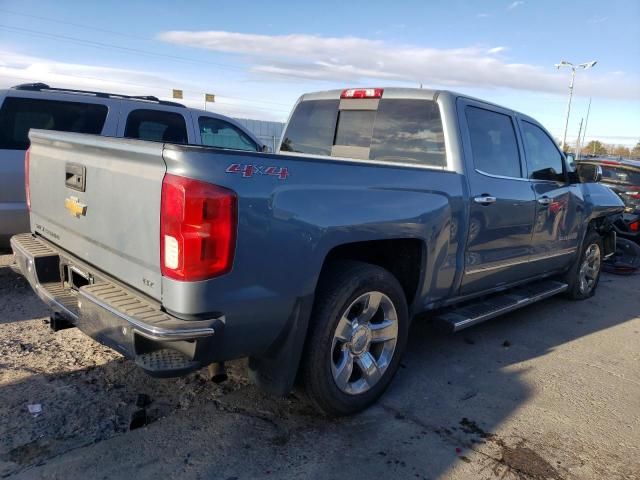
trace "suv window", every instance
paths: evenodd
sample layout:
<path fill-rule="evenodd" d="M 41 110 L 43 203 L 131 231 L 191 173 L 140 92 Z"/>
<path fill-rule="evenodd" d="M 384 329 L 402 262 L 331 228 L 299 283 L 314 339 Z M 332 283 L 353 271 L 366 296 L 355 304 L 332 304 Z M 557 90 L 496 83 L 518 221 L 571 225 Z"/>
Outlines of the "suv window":
<path fill-rule="evenodd" d="M 8 149 L 25 150 L 29 147 L 28 131 L 32 128 L 94 134 L 100 134 L 106 119 L 108 109 L 105 105 L 89 103 L 34 99 L 13 97 L 6 97 L 0 110 L 0 149 Z"/>
<path fill-rule="evenodd" d="M 522 121 L 525 153 L 529 174 L 529 178 L 534 179 L 541 180 L 564 181 L 563 164 L 563 157 L 553 141 L 549 137 L 542 129 L 535 125 L 526 121 Z"/>
<path fill-rule="evenodd" d="M 466 106 L 465 113 L 470 135 L 473 160 L 476 169 L 489 174 L 515 178 L 522 177 L 520 158 L 513 122 L 510 116 L 481 108 Z"/>
<path fill-rule="evenodd" d="M 184 117 L 179 113 L 147 109 L 138 109 L 130 112 L 127 119 L 124 136 L 128 138 L 132 138 L 144 140 L 184 144 L 188 143 L 186 124 Z"/>
<path fill-rule="evenodd" d="M 299 104 L 290 121 L 280 150 L 325 155 L 331 155 L 332 149 L 335 156 L 351 156 L 355 158 L 393 162 L 414 163 L 442 167 L 446 165 L 443 130 L 438 105 L 431 100 L 399 99 L 386 99 L 382 98 L 379 102 L 377 110 L 355 109 L 343 109 L 339 111 L 339 102 L 332 100 L 304 101 Z"/>
<path fill-rule="evenodd" d="M 640 185 L 640 168 L 635 169 L 631 168 L 618 167 L 603 163 L 599 163 L 602 169 L 602 182 L 623 185 L 629 185 L 636 186 Z"/>
<path fill-rule="evenodd" d="M 215 118 L 201 116 L 198 120 L 202 145 L 225 148 L 250 151 L 257 151 L 258 148 L 255 142 L 243 132 L 233 125 L 223 120 Z"/>

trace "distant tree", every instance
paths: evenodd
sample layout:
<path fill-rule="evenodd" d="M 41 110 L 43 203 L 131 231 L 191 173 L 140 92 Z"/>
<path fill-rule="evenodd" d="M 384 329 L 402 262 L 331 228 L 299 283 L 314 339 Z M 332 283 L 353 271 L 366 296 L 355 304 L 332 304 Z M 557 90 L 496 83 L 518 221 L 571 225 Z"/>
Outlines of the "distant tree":
<path fill-rule="evenodd" d="M 631 157 L 634 158 L 639 159 L 640 157 L 640 140 L 633 148 L 630 153 Z"/>
<path fill-rule="evenodd" d="M 627 147 L 620 145 L 613 147 L 613 155 L 614 155 L 622 157 L 627 158 L 630 156 L 630 149 Z"/>
<path fill-rule="evenodd" d="M 604 155 L 608 153 L 606 146 L 601 142 L 597 140 L 591 140 L 584 148 L 583 153 L 590 155 Z"/>

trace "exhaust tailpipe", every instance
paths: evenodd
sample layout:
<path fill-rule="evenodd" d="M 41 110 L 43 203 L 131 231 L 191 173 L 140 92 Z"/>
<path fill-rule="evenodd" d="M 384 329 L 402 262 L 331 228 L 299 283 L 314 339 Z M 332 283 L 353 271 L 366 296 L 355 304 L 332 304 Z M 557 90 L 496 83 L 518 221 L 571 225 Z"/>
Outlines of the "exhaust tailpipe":
<path fill-rule="evenodd" d="M 226 368 L 224 362 L 216 362 L 218 363 L 213 363 L 208 366 L 208 375 L 210 380 L 215 383 L 221 383 L 227 380 L 228 376 L 226 372 Z"/>

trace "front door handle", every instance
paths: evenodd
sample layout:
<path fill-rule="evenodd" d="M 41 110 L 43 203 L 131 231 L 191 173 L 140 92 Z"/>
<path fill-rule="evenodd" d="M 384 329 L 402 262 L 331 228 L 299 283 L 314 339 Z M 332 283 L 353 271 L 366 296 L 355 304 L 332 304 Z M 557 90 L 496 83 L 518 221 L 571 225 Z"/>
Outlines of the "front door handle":
<path fill-rule="evenodd" d="M 553 199 L 546 196 L 544 196 L 538 199 L 538 203 L 542 205 L 547 206 L 553 202 Z"/>
<path fill-rule="evenodd" d="M 474 198 L 474 202 L 483 205 L 489 205 L 495 203 L 497 199 L 495 197 L 487 195 L 481 195 L 483 196 L 478 196 Z"/>

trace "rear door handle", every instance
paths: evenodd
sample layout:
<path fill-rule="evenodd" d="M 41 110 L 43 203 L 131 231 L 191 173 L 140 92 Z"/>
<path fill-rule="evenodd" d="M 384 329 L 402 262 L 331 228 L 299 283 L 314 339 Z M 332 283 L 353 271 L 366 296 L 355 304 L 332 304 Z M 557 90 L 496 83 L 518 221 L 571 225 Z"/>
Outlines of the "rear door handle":
<path fill-rule="evenodd" d="M 494 203 L 497 201 L 496 197 L 491 196 L 487 195 L 482 195 L 484 196 L 478 196 L 474 198 L 474 202 L 480 204 L 485 205 L 489 205 Z"/>
<path fill-rule="evenodd" d="M 538 203 L 542 205 L 547 206 L 553 202 L 553 199 L 552 199 L 548 197 L 544 196 L 538 199 Z"/>

